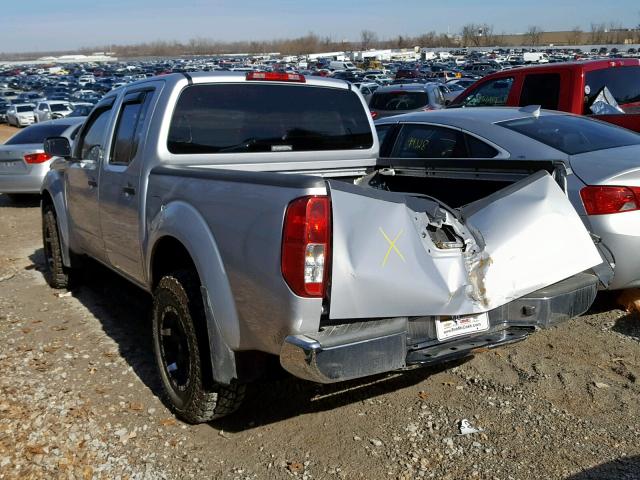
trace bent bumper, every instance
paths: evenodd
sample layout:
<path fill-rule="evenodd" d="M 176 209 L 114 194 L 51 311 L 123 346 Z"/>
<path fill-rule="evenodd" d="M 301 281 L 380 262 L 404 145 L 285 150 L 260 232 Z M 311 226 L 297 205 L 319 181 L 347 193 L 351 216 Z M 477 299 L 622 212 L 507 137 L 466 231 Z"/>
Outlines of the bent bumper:
<path fill-rule="evenodd" d="M 488 312 L 490 327 L 488 331 L 464 336 L 442 342 L 437 340 L 434 317 L 407 318 L 407 317 L 356 322 L 338 325 L 326 326 L 318 333 L 287 336 L 279 357 L 281 365 L 295 376 L 320 383 L 332 383 L 391 371 L 418 364 L 425 365 L 439 363 L 470 355 L 488 349 L 522 340 L 539 328 L 549 327 L 583 313 L 590 307 L 596 296 L 598 280 L 594 275 L 583 273 L 518 299 Z"/>

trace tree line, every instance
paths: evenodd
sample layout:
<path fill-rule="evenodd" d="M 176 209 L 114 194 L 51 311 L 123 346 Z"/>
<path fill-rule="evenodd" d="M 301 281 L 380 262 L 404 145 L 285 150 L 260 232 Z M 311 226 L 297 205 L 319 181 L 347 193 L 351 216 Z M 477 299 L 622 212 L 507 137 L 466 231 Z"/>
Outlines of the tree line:
<path fill-rule="evenodd" d="M 528 27 L 525 33 L 516 35 L 496 32 L 493 25 L 485 23 L 470 23 L 463 26 L 458 34 L 453 35 L 432 31 L 416 36 L 400 35 L 390 38 L 380 38 L 376 32 L 371 30 L 361 30 L 358 40 L 337 40 L 331 37 L 318 35 L 312 32 L 300 37 L 285 39 L 226 42 L 200 37 L 184 42 L 163 40 L 127 45 L 112 44 L 100 46 L 84 47 L 72 52 L 52 52 L 0 53 L 0 59 L 8 61 L 69 53 L 80 53 L 89 54 L 96 51 L 114 52 L 118 58 L 179 56 L 188 55 L 214 55 L 241 53 L 270 53 L 277 52 L 283 55 L 300 55 L 333 51 L 346 51 L 376 49 L 399 49 L 417 46 L 432 48 L 489 47 L 529 45 L 534 46 L 551 43 L 546 40 L 551 33 L 545 33 L 541 27 L 533 25 Z M 624 29 L 618 23 L 592 23 L 587 31 L 577 26 L 571 30 L 560 34 L 555 32 L 554 43 L 570 45 L 591 44 L 620 44 L 630 38 L 635 42 L 640 42 L 640 25 L 634 29 Z"/>

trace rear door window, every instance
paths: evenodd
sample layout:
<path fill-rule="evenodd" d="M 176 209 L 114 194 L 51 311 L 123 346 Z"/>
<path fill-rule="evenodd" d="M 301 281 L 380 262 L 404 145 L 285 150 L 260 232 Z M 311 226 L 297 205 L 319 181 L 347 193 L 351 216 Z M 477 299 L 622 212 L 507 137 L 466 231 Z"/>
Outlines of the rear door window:
<path fill-rule="evenodd" d="M 605 86 L 612 93 L 619 106 L 623 109 L 625 113 L 640 113 L 640 66 L 627 66 L 625 67 L 615 67 L 587 72 L 585 75 L 585 92 L 584 114 L 592 114 L 590 108 L 598 95 Z"/>
<path fill-rule="evenodd" d="M 505 106 L 514 80 L 513 76 L 489 81 L 476 88 L 470 95 L 455 104 L 472 107 L 481 106 Z"/>
<path fill-rule="evenodd" d="M 558 110 L 560 87 L 560 73 L 552 73 L 550 74 L 532 74 L 526 75 L 523 86 L 520 99 L 519 106 L 538 105 L 545 109 Z"/>
<path fill-rule="evenodd" d="M 367 149 L 373 147 L 373 134 L 369 121 L 369 113 L 364 109 L 360 99 L 353 91 L 347 89 L 291 85 L 248 83 L 237 84 L 196 85 L 188 87 L 181 93 L 172 117 L 167 145 L 170 152 L 176 154 L 205 153 L 211 154 L 249 152 L 278 152 Z"/>
<path fill-rule="evenodd" d="M 457 130 L 444 127 L 425 125 L 417 125 L 405 124 L 401 130 L 392 153 L 392 157 L 399 158 L 466 158 L 467 156 L 464 137 L 463 133 Z"/>
<path fill-rule="evenodd" d="M 483 141 L 471 135 L 465 134 L 470 159 L 471 158 L 483 159 L 486 158 L 492 158 L 496 157 L 500 153 L 495 148 Z"/>

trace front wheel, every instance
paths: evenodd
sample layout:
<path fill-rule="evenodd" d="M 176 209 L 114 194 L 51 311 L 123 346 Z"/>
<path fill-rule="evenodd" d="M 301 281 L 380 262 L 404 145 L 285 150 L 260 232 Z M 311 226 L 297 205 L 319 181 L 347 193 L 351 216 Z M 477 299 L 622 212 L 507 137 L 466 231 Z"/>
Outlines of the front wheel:
<path fill-rule="evenodd" d="M 219 384 L 208 378 L 207 372 L 208 352 L 208 342 L 204 309 L 199 289 L 200 283 L 196 274 L 185 269 L 164 276 L 154 291 L 153 302 L 153 339 L 156 360 L 168 404 L 177 416 L 192 424 L 203 423 L 232 413 L 241 405 L 245 391 L 245 386 L 238 384 L 225 385 Z"/>

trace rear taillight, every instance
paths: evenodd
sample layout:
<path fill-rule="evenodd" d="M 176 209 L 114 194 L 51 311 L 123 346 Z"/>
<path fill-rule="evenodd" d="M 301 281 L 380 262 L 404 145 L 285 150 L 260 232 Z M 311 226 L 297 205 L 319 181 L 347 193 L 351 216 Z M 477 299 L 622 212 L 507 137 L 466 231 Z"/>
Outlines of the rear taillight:
<path fill-rule="evenodd" d="M 53 158 L 49 155 L 45 153 L 32 153 L 34 154 L 30 154 L 24 155 L 24 159 L 26 163 L 31 164 L 36 164 L 43 163 Z"/>
<path fill-rule="evenodd" d="M 376 120 L 375 119 L 378 117 L 378 112 L 374 111 L 370 111 L 372 119 Z"/>
<path fill-rule="evenodd" d="M 583 204 L 588 215 L 596 215 L 611 214 L 632 211 L 640 209 L 640 187 L 608 186 L 588 186 L 581 189 L 580 194 Z"/>
<path fill-rule="evenodd" d="M 290 82 L 305 83 L 306 81 L 305 77 L 299 74 L 279 72 L 249 72 L 246 76 L 246 80 L 278 81 Z"/>
<path fill-rule="evenodd" d="M 325 196 L 309 196 L 299 198 L 290 203 L 287 209 L 284 222 L 281 267 L 284 279 L 295 294 L 302 297 L 324 297 L 330 265 L 331 211 L 329 198 Z"/>

